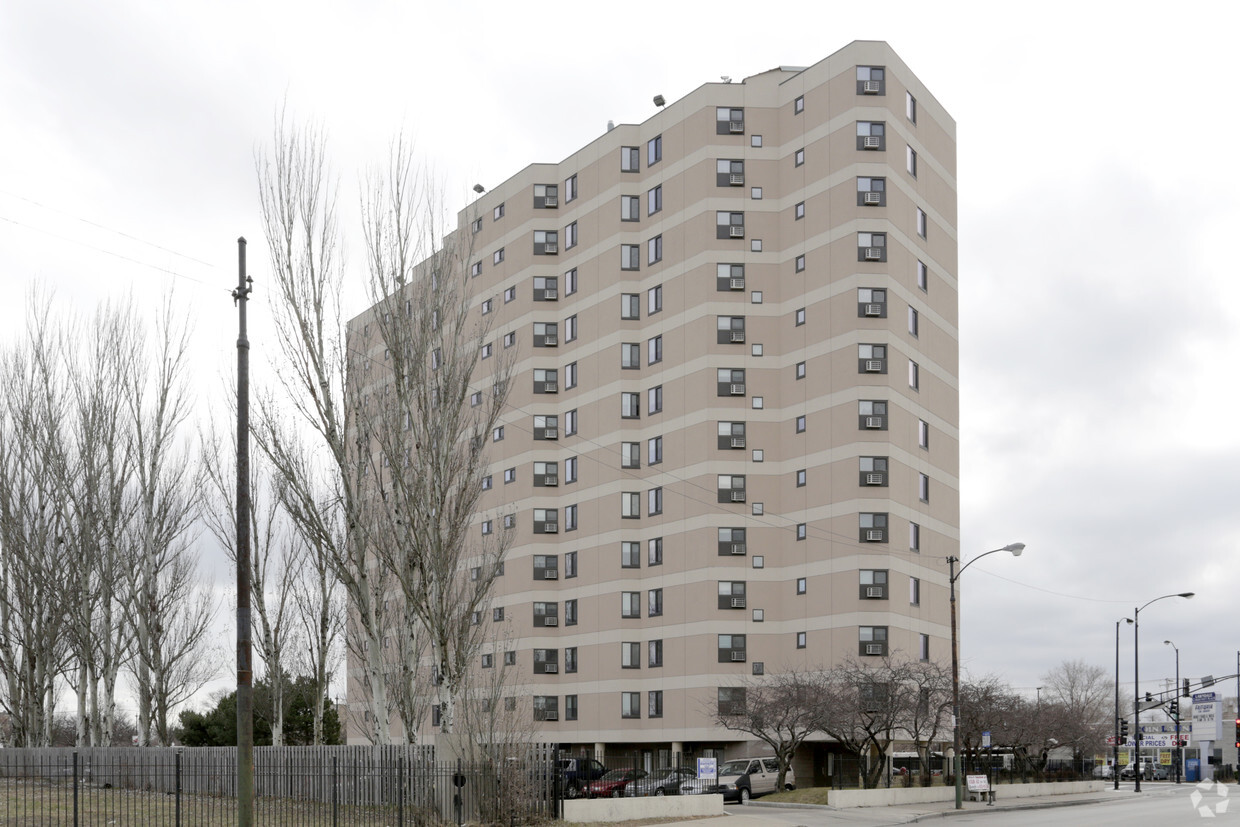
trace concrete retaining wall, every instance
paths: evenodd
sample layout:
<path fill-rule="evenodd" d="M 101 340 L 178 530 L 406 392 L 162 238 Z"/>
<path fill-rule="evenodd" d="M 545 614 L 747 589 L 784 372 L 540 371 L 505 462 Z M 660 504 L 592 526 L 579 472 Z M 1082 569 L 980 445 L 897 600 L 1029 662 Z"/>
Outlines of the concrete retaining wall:
<path fill-rule="evenodd" d="M 865 790 L 831 790 L 828 797 L 829 806 L 841 808 L 873 807 L 946 801 L 954 801 L 954 787 L 935 786 Z M 995 787 L 997 799 L 1098 792 L 1106 788 L 1108 782 L 1100 780 L 1071 782 L 1049 782 L 1018 784 L 1002 784 Z"/>
<path fill-rule="evenodd" d="M 722 795 L 680 795 L 625 798 L 586 799 L 564 800 L 564 820 L 568 822 L 599 823 L 641 819 L 722 815 L 724 811 Z"/>

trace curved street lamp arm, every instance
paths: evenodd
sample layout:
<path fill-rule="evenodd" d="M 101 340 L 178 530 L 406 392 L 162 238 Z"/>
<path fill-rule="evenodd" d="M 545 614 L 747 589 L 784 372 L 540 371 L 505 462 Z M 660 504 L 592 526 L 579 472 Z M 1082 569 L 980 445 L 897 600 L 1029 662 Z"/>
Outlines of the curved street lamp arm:
<path fill-rule="evenodd" d="M 971 559 L 960 568 L 950 580 L 951 582 L 955 582 L 965 570 L 971 565 L 981 559 L 992 554 L 1002 552 L 1009 552 L 1018 557 L 1025 548 L 1025 543 L 1013 543 L 1003 547 L 985 552 Z M 950 562 L 959 562 L 958 558 L 948 558 Z"/>

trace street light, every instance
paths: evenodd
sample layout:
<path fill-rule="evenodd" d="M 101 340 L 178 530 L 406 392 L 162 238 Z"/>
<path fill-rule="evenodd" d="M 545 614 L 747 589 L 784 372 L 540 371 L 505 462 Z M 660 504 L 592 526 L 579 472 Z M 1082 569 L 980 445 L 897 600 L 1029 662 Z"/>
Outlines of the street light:
<path fill-rule="evenodd" d="M 1165 640 L 1163 644 L 1171 646 L 1175 650 L 1176 670 L 1175 688 L 1174 690 L 1177 701 L 1177 711 L 1175 717 L 1176 757 L 1176 783 L 1181 784 L 1181 768 L 1183 760 L 1182 748 L 1180 745 L 1181 730 L 1180 725 L 1181 714 L 1179 708 L 1178 697 L 1180 690 L 1179 661 L 1179 650 L 1171 640 Z"/>
<path fill-rule="evenodd" d="M 1113 781 L 1115 790 L 1119 790 L 1119 767 L 1118 762 L 1120 743 L 1120 729 L 1119 684 L 1119 634 L 1121 622 L 1133 623 L 1132 618 L 1122 618 L 1116 621 L 1115 696 L 1115 712 L 1114 719 L 1115 733 L 1113 751 Z"/>
<path fill-rule="evenodd" d="M 1000 548 L 985 552 L 972 559 L 956 572 L 955 566 L 960 560 L 952 555 L 946 558 L 949 565 L 950 611 L 952 658 L 953 704 L 953 734 L 955 797 L 955 809 L 962 809 L 963 801 L 961 751 L 959 718 L 960 712 L 956 595 L 955 585 L 958 578 L 968 566 L 988 555 L 1000 552 L 1007 552 L 1019 557 L 1025 547 L 1025 543 L 1013 543 Z"/>
<path fill-rule="evenodd" d="M 1176 597 L 1190 599 L 1194 596 L 1193 592 L 1164 595 L 1153 599 L 1134 611 L 1134 710 L 1133 733 L 1135 748 L 1136 767 L 1134 773 L 1135 781 L 1134 792 L 1140 792 L 1141 770 L 1140 692 L 1139 687 L 1139 612 L 1153 603 L 1162 600 Z"/>

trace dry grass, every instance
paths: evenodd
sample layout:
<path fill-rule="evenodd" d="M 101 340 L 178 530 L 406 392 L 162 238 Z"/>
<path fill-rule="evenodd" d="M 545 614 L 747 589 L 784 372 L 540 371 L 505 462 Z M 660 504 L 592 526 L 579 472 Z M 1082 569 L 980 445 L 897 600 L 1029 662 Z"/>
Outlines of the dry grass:
<path fill-rule="evenodd" d="M 764 796 L 759 800 L 775 804 L 782 803 L 793 803 L 826 805 L 828 801 L 829 787 L 811 787 L 776 793 Z"/>

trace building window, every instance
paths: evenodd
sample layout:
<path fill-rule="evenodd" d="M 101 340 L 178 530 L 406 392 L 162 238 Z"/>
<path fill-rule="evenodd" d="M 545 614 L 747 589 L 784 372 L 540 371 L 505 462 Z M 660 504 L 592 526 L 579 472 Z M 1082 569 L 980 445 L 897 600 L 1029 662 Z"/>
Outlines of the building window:
<path fill-rule="evenodd" d="M 564 291 L 566 296 L 575 294 L 578 289 L 578 277 L 577 270 L 574 268 L 565 272 L 564 277 Z"/>
<path fill-rule="evenodd" d="M 632 469 L 640 468 L 640 442 L 621 442 L 621 468 Z"/>
<path fill-rule="evenodd" d="M 578 232 L 578 227 L 577 222 L 572 222 L 566 226 L 564 230 L 565 238 L 565 249 L 572 249 L 579 243 Z"/>
<path fill-rule="evenodd" d="M 493 442 L 497 442 L 504 439 L 504 426 L 498 426 L 493 428 L 492 435 Z"/>
<path fill-rule="evenodd" d="M 796 526 L 796 540 L 801 541 L 805 540 L 807 535 L 807 523 L 798 523 Z"/>
<path fill-rule="evenodd" d="M 859 597 L 863 600 L 888 600 L 888 570 L 860 570 L 859 575 Z"/>
<path fill-rule="evenodd" d="M 578 338 L 578 320 L 575 314 L 566 318 L 564 324 L 565 342 L 572 342 Z"/>
<path fill-rule="evenodd" d="M 859 516 L 860 542 L 887 542 L 888 514 L 882 513 L 862 512 Z"/>
<path fill-rule="evenodd" d="M 647 364 L 651 365 L 662 361 L 663 355 L 663 340 L 661 335 L 654 337 L 647 340 Z"/>
<path fill-rule="evenodd" d="M 877 344 L 858 344 L 858 368 L 860 373 L 883 374 L 887 373 L 887 349 L 885 345 Z"/>
<path fill-rule="evenodd" d="M 716 274 L 716 291 L 725 292 L 745 289 L 745 265 L 738 263 L 718 263 Z"/>
<path fill-rule="evenodd" d="M 647 540 L 648 554 L 648 566 L 655 566 L 662 565 L 663 561 L 663 537 L 658 537 Z"/>
<path fill-rule="evenodd" d="M 480 391 L 476 391 L 471 393 L 470 402 L 471 407 L 476 407 L 481 405 L 482 399 L 482 395 Z"/>
<path fill-rule="evenodd" d="M 928 292 L 928 267 L 922 262 L 918 260 L 916 271 L 917 286 L 924 292 Z"/>
<path fill-rule="evenodd" d="M 493 264 L 497 265 L 504 261 L 504 248 L 500 248 L 493 253 Z"/>
<path fill-rule="evenodd" d="M 915 606 L 920 605 L 920 579 L 918 578 L 910 577 L 909 581 L 910 587 L 910 596 L 909 598 L 910 604 Z"/>
<path fill-rule="evenodd" d="M 662 210 L 663 205 L 662 190 L 662 186 L 659 185 L 647 191 L 647 209 L 648 215 L 652 215 Z"/>
<path fill-rule="evenodd" d="M 807 645 L 807 633 L 803 631 L 796 633 L 796 649 L 804 649 Z"/>
<path fill-rule="evenodd" d="M 794 212 L 795 220 L 801 220 L 805 215 L 805 202 L 800 202 L 795 205 Z"/>
<path fill-rule="evenodd" d="M 650 516 L 658 515 L 663 513 L 663 487 L 656 487 L 648 490 L 647 515 Z"/>
<path fill-rule="evenodd" d="M 621 343 L 621 365 L 622 369 L 640 369 L 640 345 L 637 343 L 627 343 Z"/>
<path fill-rule="evenodd" d="M 505 204 L 501 203 L 493 209 L 493 220 L 497 221 L 504 217 L 505 213 Z"/>
<path fill-rule="evenodd" d="M 473 262 L 471 265 L 471 276 L 477 276 L 481 274 L 482 270 L 482 265 L 480 261 L 478 262 Z"/>
<path fill-rule="evenodd" d="M 621 642 L 621 667 L 624 669 L 641 669 L 640 642 Z"/>
<path fill-rule="evenodd" d="M 857 236 L 858 252 L 858 261 L 879 262 L 887 262 L 886 233 L 859 232 Z"/>
<path fill-rule="evenodd" d="M 533 432 L 533 437 L 537 440 L 551 440 L 558 439 L 558 416 L 534 415 Z"/>
<path fill-rule="evenodd" d="M 884 626 L 860 626 L 859 631 L 859 656 L 884 656 L 888 654 L 887 637 L 888 628 Z"/>
<path fill-rule="evenodd" d="M 493 533 L 493 520 L 485 520 L 480 523 L 481 532 L 484 536 L 489 535 Z"/>
<path fill-rule="evenodd" d="M 906 146 L 906 169 L 908 173 L 914 177 L 917 177 L 917 152 L 910 146 Z"/>
<path fill-rule="evenodd" d="M 800 308 L 795 311 L 795 326 L 803 326 L 806 322 L 806 308 Z"/>
<path fill-rule="evenodd" d="M 920 553 L 920 527 L 918 524 L 909 522 L 909 543 L 910 551 Z"/>
<path fill-rule="evenodd" d="M 927 218 L 927 214 L 920 208 L 916 208 L 916 229 L 919 236 L 924 239 L 927 237 L 927 227 L 928 223 Z"/>
<path fill-rule="evenodd" d="M 639 172 L 640 154 L 639 147 L 631 146 L 626 146 L 621 148 L 621 172 Z"/>
<path fill-rule="evenodd" d="M 534 369 L 533 374 L 533 392 L 536 394 L 551 394 L 558 393 L 558 370 L 554 369 Z"/>
<path fill-rule="evenodd" d="M 565 721 L 574 721 L 578 720 L 578 695 L 566 695 L 564 699 L 565 703 Z"/>
<path fill-rule="evenodd" d="M 641 592 L 621 592 L 621 614 L 622 618 L 639 618 L 641 615 Z"/>
<path fill-rule="evenodd" d="M 806 362 L 802 361 L 795 364 L 795 379 L 798 380 L 804 379 L 806 375 Z"/>
<path fill-rule="evenodd" d="M 745 316 L 717 316 L 717 344 L 740 343 L 745 343 Z"/>
<path fill-rule="evenodd" d="M 856 94 L 861 95 L 885 95 L 885 67 L 877 66 L 858 66 L 856 71 L 857 79 Z"/>
<path fill-rule="evenodd" d="M 647 167 L 652 166 L 662 160 L 662 136 L 660 135 L 647 141 Z"/>
<path fill-rule="evenodd" d="M 570 389 L 576 387 L 578 382 L 577 362 L 572 362 L 565 366 L 565 381 L 564 385 L 566 389 Z"/>
<path fill-rule="evenodd" d="M 722 503 L 742 503 L 746 501 L 746 491 L 745 487 L 746 479 L 745 475 L 717 475 L 717 502 Z"/>
<path fill-rule="evenodd" d="M 796 595 L 804 595 L 807 591 L 807 579 L 803 577 L 796 579 Z"/>
<path fill-rule="evenodd" d="M 621 567 L 635 569 L 640 567 L 640 543 L 633 541 L 625 541 L 621 543 Z"/>
<path fill-rule="evenodd" d="M 626 271 L 634 271 L 639 270 L 639 245 L 622 244 L 621 247 L 621 270 Z"/>
<path fill-rule="evenodd" d="M 741 449 L 746 448 L 746 424 L 742 421 L 718 421 L 717 426 L 717 448 L 722 450 Z"/>
<path fill-rule="evenodd" d="M 533 533 L 538 534 L 551 534 L 558 533 L 559 529 L 559 509 L 539 509 L 533 509 Z"/>
<path fill-rule="evenodd" d="M 916 124 L 917 120 L 917 114 L 916 99 L 911 93 L 906 91 L 906 116 L 909 121 Z"/>
<path fill-rule="evenodd" d="M 663 310 L 663 294 L 662 285 L 657 285 L 647 290 L 647 303 L 648 307 L 647 311 L 648 315 L 653 315 Z"/>
<path fill-rule="evenodd" d="M 917 363 L 909 359 L 908 367 L 909 387 L 914 390 L 919 390 L 919 367 Z"/>
<path fill-rule="evenodd" d="M 716 111 L 717 125 L 717 134 L 743 134 L 745 130 L 744 117 L 744 108 L 739 108 L 718 107 Z"/>
<path fill-rule="evenodd" d="M 493 668 L 494 660 L 493 654 L 483 654 L 481 657 L 481 664 L 482 668 Z"/>
<path fill-rule="evenodd" d="M 663 387 L 660 385 L 648 389 L 648 414 L 654 414 L 661 412 L 663 408 Z"/>
<path fill-rule="evenodd" d="M 493 622 L 502 622 L 504 619 L 504 607 L 494 607 L 493 610 Z"/>
<path fill-rule="evenodd" d="M 888 457 L 862 456 L 859 460 L 859 485 L 864 486 L 886 486 L 888 482 Z"/>
<path fill-rule="evenodd" d="M 910 306 L 908 309 L 908 329 L 910 334 L 915 337 L 919 336 L 919 314 L 917 310 Z"/>
<path fill-rule="evenodd" d="M 717 714 L 721 716 L 744 715 L 746 710 L 746 687 L 717 687 Z"/>
<path fill-rule="evenodd" d="M 577 175 L 574 174 L 565 180 L 565 203 L 575 200 L 578 196 L 578 186 Z"/>
<path fill-rule="evenodd" d="M 857 186 L 857 206 L 874 206 L 879 207 L 886 206 L 886 195 L 885 178 L 877 177 L 860 177 L 856 178 Z"/>
<path fill-rule="evenodd" d="M 534 197 L 534 201 L 533 205 L 535 209 L 553 209 L 558 207 L 558 185 L 548 185 L 536 184 L 533 189 Z"/>
<path fill-rule="evenodd" d="M 929 426 L 927 422 L 919 419 L 918 424 L 918 444 L 920 448 L 928 449 L 929 445 Z"/>
<path fill-rule="evenodd" d="M 858 404 L 859 428 L 863 430 L 887 430 L 887 402 L 882 400 L 860 400 Z"/>
<path fill-rule="evenodd" d="M 763 138 L 761 134 L 756 134 L 751 136 L 751 147 L 757 148 L 761 148 L 763 145 Z"/>
<path fill-rule="evenodd" d="M 885 151 L 885 122 L 858 121 L 856 127 L 856 150 Z"/>
<path fill-rule="evenodd" d="M 505 484 L 510 483 L 515 481 L 516 477 L 516 468 L 509 468 L 504 471 L 503 475 Z"/>
<path fill-rule="evenodd" d="M 919 499 L 923 502 L 929 502 L 929 491 L 930 479 L 926 473 L 919 473 L 918 478 L 918 487 Z"/>
<path fill-rule="evenodd" d="M 477 233 L 481 231 L 483 224 L 483 220 L 480 216 L 471 223 L 471 229 L 473 233 Z"/>
<path fill-rule="evenodd" d="M 578 670 L 578 651 L 577 647 L 567 647 L 564 651 L 564 673 L 576 673 Z"/>
<path fill-rule="evenodd" d="M 535 487 L 555 487 L 559 485 L 558 463 L 554 462 L 537 461 L 533 465 L 533 469 L 534 475 L 533 480 Z"/>
<path fill-rule="evenodd" d="M 637 196 L 625 195 L 621 195 L 621 222 L 634 222 L 639 221 L 640 216 L 639 211 L 639 199 Z"/>
<path fill-rule="evenodd" d="M 555 674 L 559 672 L 558 649 L 533 649 L 534 674 Z"/>
<path fill-rule="evenodd" d="M 621 514 L 622 518 L 631 519 L 635 519 L 640 518 L 640 501 L 639 492 L 621 492 L 622 503 Z"/>
<path fill-rule="evenodd" d="M 804 433 L 807 428 L 807 419 L 806 415 L 797 415 L 795 422 L 795 429 L 796 433 Z"/>
<path fill-rule="evenodd" d="M 622 718 L 631 719 L 636 719 L 641 717 L 641 692 L 622 692 L 621 705 L 621 714 Z"/>
<path fill-rule="evenodd" d="M 795 98 L 794 103 L 794 114 L 801 114 L 804 110 L 805 103 L 804 102 L 804 95 Z"/>
<path fill-rule="evenodd" d="M 719 663 L 746 662 L 746 635 L 739 635 L 719 634 L 717 638 L 717 659 Z"/>
<path fill-rule="evenodd" d="M 635 320 L 640 318 L 640 299 L 639 294 L 623 293 L 622 297 L 621 320 Z"/>
<path fill-rule="evenodd" d="M 482 490 L 489 490 L 493 487 L 492 482 L 492 475 L 488 474 L 482 478 Z"/>
<path fill-rule="evenodd" d="M 546 301 L 558 301 L 558 280 L 554 277 L 535 277 L 533 281 L 534 286 L 533 299 L 535 302 Z"/>
<path fill-rule="evenodd" d="M 481 315 L 487 315 L 491 313 L 493 308 L 493 301 L 490 299 L 485 299 L 481 304 Z"/>
<path fill-rule="evenodd" d="M 515 332 L 509 332 L 503 335 L 503 344 L 505 348 L 509 348 L 516 344 L 516 336 Z M 437 368 L 438 359 L 436 356 L 436 368 Z M 438 349 L 435 353 L 438 354 Z"/>
<path fill-rule="evenodd" d="M 577 599 L 572 599 L 564 601 L 564 626 L 575 626 L 578 622 L 578 603 Z"/>
<path fill-rule="evenodd" d="M 652 640 L 648 642 L 648 668 L 657 668 L 663 666 L 663 640 Z"/>
<path fill-rule="evenodd" d="M 554 231 L 534 231 L 533 250 L 533 255 L 553 255 L 558 253 L 558 232 Z"/>
<path fill-rule="evenodd" d="M 744 369 L 717 369 L 717 396 L 723 397 L 730 396 L 742 396 L 746 395 L 745 374 Z"/>
<path fill-rule="evenodd" d="M 661 435 L 647 439 L 647 459 L 648 465 L 653 465 L 661 463 L 663 459 L 663 438 Z"/>
<path fill-rule="evenodd" d="M 746 529 L 739 527 L 726 527 L 717 529 L 718 556 L 745 555 L 747 551 L 746 536 Z"/>
<path fill-rule="evenodd" d="M 640 416 L 640 397 L 638 392 L 621 392 L 621 417 L 624 419 L 638 419 Z"/>
<path fill-rule="evenodd" d="M 653 617 L 662 616 L 663 612 L 663 588 L 653 589 L 648 591 L 648 617 Z"/>
<path fill-rule="evenodd" d="M 807 469 L 800 469 L 796 471 L 796 487 L 805 487 L 807 483 Z"/>
<path fill-rule="evenodd" d="M 663 256 L 663 240 L 661 234 L 652 238 L 647 241 L 648 253 L 648 266 L 661 261 Z"/>
<path fill-rule="evenodd" d="M 577 552 L 573 551 L 565 553 L 564 558 L 564 575 L 565 579 L 573 578 L 577 576 Z"/>
<path fill-rule="evenodd" d="M 717 239 L 726 239 L 730 238 L 737 239 L 745 237 L 744 212 L 722 211 L 716 211 Z"/>
<path fill-rule="evenodd" d="M 558 325 L 555 323 L 540 323 L 533 324 L 533 343 L 534 347 L 554 347 L 558 345 Z"/>
<path fill-rule="evenodd" d="M 717 187 L 743 186 L 745 182 L 745 174 L 744 161 L 739 159 L 717 159 L 716 174 L 716 183 Z"/>
<path fill-rule="evenodd" d="M 798 167 L 804 165 L 805 161 L 805 152 L 804 148 L 800 148 L 794 152 L 794 166 Z"/>
<path fill-rule="evenodd" d="M 565 426 L 564 431 L 565 435 L 573 435 L 577 434 L 578 424 L 578 413 L 576 409 L 572 409 L 565 414 Z"/>

